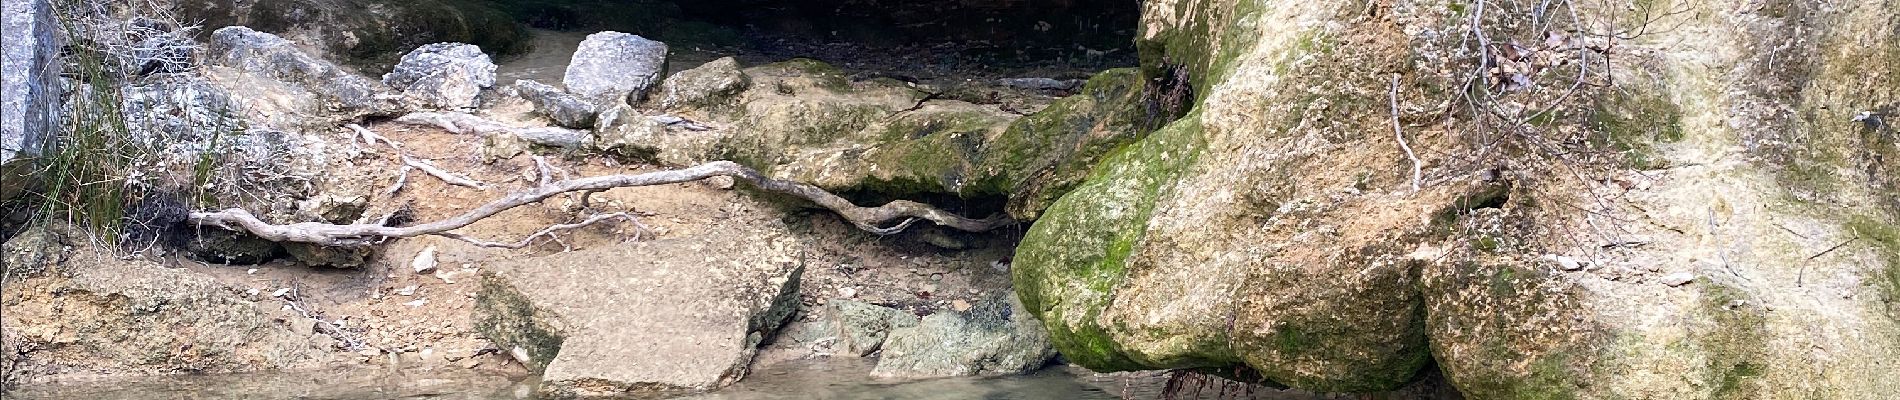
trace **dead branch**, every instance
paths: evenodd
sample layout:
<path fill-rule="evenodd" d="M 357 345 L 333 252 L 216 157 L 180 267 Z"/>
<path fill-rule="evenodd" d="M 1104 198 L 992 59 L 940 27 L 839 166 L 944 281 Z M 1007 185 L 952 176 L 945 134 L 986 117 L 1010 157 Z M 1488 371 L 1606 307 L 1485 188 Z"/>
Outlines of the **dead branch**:
<path fill-rule="evenodd" d="M 438 127 L 451 132 L 485 137 L 496 135 L 510 135 L 531 143 L 547 146 L 567 148 L 577 148 L 587 145 L 591 135 L 586 132 L 558 127 L 518 127 L 478 116 L 462 113 L 438 112 L 418 112 L 405 115 L 396 119 L 397 123 Z"/>
<path fill-rule="evenodd" d="M 400 156 L 407 166 L 415 168 L 453 185 L 468 187 L 480 190 L 486 190 L 487 186 L 482 182 L 458 175 L 435 166 L 427 161 L 404 154 Z"/>
<path fill-rule="evenodd" d="M 368 129 L 356 124 L 349 124 L 345 127 L 356 133 L 356 137 L 360 137 L 368 145 L 372 147 L 379 141 L 396 151 L 405 165 L 402 171 L 403 177 L 399 179 L 396 185 L 388 192 L 392 194 L 400 189 L 410 168 L 418 169 L 428 174 L 453 185 L 468 187 L 480 190 L 486 190 L 486 185 L 479 181 L 444 170 L 424 160 L 409 155 L 402 147 L 401 143 L 379 135 Z"/>
<path fill-rule="evenodd" d="M 1420 161 L 1404 137 L 1401 126 L 1399 115 L 1400 111 L 1398 107 L 1397 98 L 1400 75 L 1395 73 L 1391 77 L 1389 96 L 1391 109 L 1391 118 L 1395 135 L 1399 145 L 1412 163 L 1412 176 L 1411 180 L 1412 190 L 1415 192 L 1421 189 L 1422 181 L 1422 169 Z"/>
<path fill-rule="evenodd" d="M 638 219 L 630 214 L 622 212 L 596 215 L 576 223 L 552 225 L 513 243 L 501 243 L 481 240 L 454 233 L 440 233 L 436 235 L 464 241 L 482 247 L 517 249 L 526 247 L 534 242 L 538 238 L 550 236 L 557 232 L 581 228 L 605 221 L 617 219 L 624 220 L 634 224 L 637 231 L 632 240 L 638 240 L 649 229 L 644 225 L 639 223 Z"/>
<path fill-rule="evenodd" d="M 198 226 L 209 225 L 248 232 L 266 240 L 318 244 L 333 246 L 367 246 L 388 238 L 400 238 L 430 235 L 462 238 L 450 232 L 512 208 L 541 201 L 563 193 L 691 182 L 717 176 L 727 176 L 748 182 L 759 189 L 801 197 L 837 213 L 861 229 L 883 235 L 898 233 L 920 218 L 962 231 L 983 232 L 1013 223 L 1008 217 L 1001 215 L 980 219 L 968 219 L 918 202 L 899 200 L 876 207 L 860 207 L 843 198 L 808 184 L 771 179 L 757 171 L 730 161 L 716 161 L 689 168 L 636 174 L 599 176 L 556 181 L 517 191 L 457 216 L 442 220 L 418 225 L 394 227 L 377 224 L 334 224 L 310 222 L 287 224 L 272 224 L 259 219 L 246 210 L 236 208 L 191 213 L 187 222 Z M 901 220 L 895 226 L 883 227 L 893 220 Z"/>
<path fill-rule="evenodd" d="M 399 192 L 403 189 L 408 177 L 410 171 L 415 168 L 404 164 L 404 166 L 402 166 L 394 183 L 389 188 L 384 191 L 384 196 L 392 196 Z"/>

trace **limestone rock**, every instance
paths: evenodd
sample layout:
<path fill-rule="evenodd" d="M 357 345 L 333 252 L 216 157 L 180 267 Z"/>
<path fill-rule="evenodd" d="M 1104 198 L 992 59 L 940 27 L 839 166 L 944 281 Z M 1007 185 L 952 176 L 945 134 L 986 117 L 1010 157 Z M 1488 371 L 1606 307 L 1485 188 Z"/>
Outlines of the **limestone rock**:
<path fill-rule="evenodd" d="M 827 309 L 831 314 L 829 320 L 835 321 L 837 342 L 834 348 L 843 354 L 860 357 L 867 356 L 879 350 L 890 333 L 895 329 L 912 327 L 918 324 L 919 318 L 909 312 L 846 299 L 834 299 L 827 304 Z"/>
<path fill-rule="evenodd" d="M 55 34 L 59 28 L 54 23 L 50 0 L 7 1 L 0 9 L 0 46 L 0 166 L 7 165 L 20 156 L 35 156 L 57 126 L 60 101 L 58 78 L 60 66 L 56 59 L 60 50 Z"/>
<path fill-rule="evenodd" d="M 780 230 L 769 232 L 728 229 L 702 236 L 588 249 L 484 266 L 482 288 L 477 297 L 477 318 L 483 334 L 503 350 L 519 352 L 527 365 L 542 374 L 541 393 L 556 398 L 646 395 L 709 390 L 731 384 L 745 375 L 760 342 L 778 328 L 797 307 L 797 288 L 802 268 L 785 255 L 796 254 L 795 243 Z"/>
<path fill-rule="evenodd" d="M 235 135 L 243 131 L 244 120 L 237 102 L 227 90 L 205 79 L 180 75 L 173 75 L 147 79 L 121 89 L 121 112 L 126 119 L 125 125 L 131 137 L 142 143 L 154 143 L 178 147 L 172 150 L 195 156 L 201 151 L 212 150 L 211 136 L 216 135 Z"/>
<path fill-rule="evenodd" d="M 667 44 L 626 33 L 606 31 L 590 35 L 580 43 L 564 74 L 563 84 L 569 92 L 605 106 L 634 101 L 644 98 L 648 89 L 659 82 L 666 65 Z"/>
<path fill-rule="evenodd" d="M 669 140 L 647 141 L 643 146 L 670 164 L 692 164 L 717 159 L 746 160 L 775 178 L 808 182 L 825 189 L 840 191 L 863 190 L 1010 197 L 1009 213 L 1031 219 L 1058 196 L 1076 187 L 1098 161 L 1161 122 L 1145 110 L 1143 81 L 1136 69 L 1118 69 L 1101 73 L 1075 95 L 1058 100 L 1033 115 L 1022 117 L 988 106 L 951 99 L 922 100 L 921 89 L 893 80 L 849 81 L 842 72 L 820 61 L 800 59 L 748 68 L 743 73 L 753 81 L 726 106 L 700 110 L 715 128 Z M 709 76 L 722 67 L 718 62 L 672 77 L 682 83 L 695 76 Z"/>
<path fill-rule="evenodd" d="M 213 31 L 211 42 L 207 49 L 209 64 L 229 69 L 231 74 L 219 83 L 241 96 L 247 93 L 257 93 L 252 97 L 310 101 L 315 100 L 316 104 L 278 113 L 284 118 L 310 119 L 339 113 L 343 119 L 365 115 L 393 113 L 398 107 L 396 99 L 400 98 L 382 83 L 356 74 L 302 51 L 293 43 L 281 37 L 240 26 L 232 26 Z M 316 99 L 298 99 L 299 92 L 306 93 Z M 295 123 L 274 124 L 281 128 Z M 255 108 L 250 112 L 263 111 Z"/>
<path fill-rule="evenodd" d="M 44 271 L 47 267 L 58 264 L 64 259 L 68 250 L 65 235 L 48 226 L 42 225 L 28 228 L 4 243 L 4 248 L 0 250 L 0 272 L 12 277 L 29 277 Z"/>
<path fill-rule="evenodd" d="M 910 377 L 984 376 L 1017 374 L 1035 370 L 1049 363 L 1056 355 L 1041 324 L 1010 295 L 987 298 L 966 312 L 943 310 L 924 318 L 914 327 L 894 329 L 885 341 L 882 352 L 872 375 L 879 377 Z"/>
<path fill-rule="evenodd" d="M 1900 361 L 1900 232 L 1894 229 L 1900 177 L 1891 148 L 1815 156 L 1813 142 L 1876 147 L 1879 132 L 1842 121 L 1873 98 L 1894 98 L 1900 39 L 1887 34 L 1900 14 L 1888 7 L 1797 1 L 1790 8 L 1826 15 L 1829 24 L 1720 7 L 1628 50 L 1667 54 L 1642 63 L 1609 63 L 1602 74 L 1637 83 L 1613 89 L 1580 89 L 1529 130 L 1578 142 L 1615 141 L 1618 156 L 1581 170 L 1535 167 L 1488 174 L 1426 160 L 1423 174 L 1446 178 L 1413 191 L 1405 152 L 1391 136 L 1373 137 L 1371 127 L 1391 125 L 1390 102 L 1400 110 L 1429 110 L 1460 77 L 1407 71 L 1394 84 L 1385 67 L 1416 64 L 1424 71 L 1465 71 L 1464 47 L 1435 34 L 1469 27 L 1446 10 L 1419 2 L 1394 3 L 1393 26 L 1329 22 L 1358 6 L 1336 1 L 1293 2 L 1266 9 L 1226 0 L 1197 4 L 1147 2 L 1139 43 L 1157 100 L 1189 108 L 1180 118 L 1109 155 L 1080 184 L 1049 206 L 1027 233 L 1011 265 L 1016 290 L 1069 362 L 1099 370 L 1248 367 L 1274 383 L 1323 392 L 1377 392 L 1402 386 L 1434 362 L 1467 399 L 1678 399 L 1809 397 L 1875 399 L 1900 389 Z M 1814 64 L 1796 73 L 1734 44 L 1790 41 L 1775 53 L 1814 55 Z M 1453 139 L 1412 139 L 1433 154 L 1480 154 L 1484 146 Z M 1874 243 L 1849 253 L 1809 258 L 1856 236 Z M 1605 197 L 1569 188 L 1614 181 L 1619 194 Z M 1581 252 L 1591 257 L 1572 268 L 1540 256 Z M 1497 155 L 1505 159 L 1550 161 L 1549 154 L 1526 150 Z M 1809 168 L 1858 171 L 1819 184 Z M 1587 233 L 1603 217 L 1621 218 L 1614 234 Z M 1452 130 L 1479 129 L 1472 121 L 1434 120 Z M 1783 141 L 1790 129 L 1801 129 L 1801 144 Z M 1550 204 L 1594 204 L 1559 212 Z M 1369 41 L 1403 45 L 1345 46 Z M 1539 80 L 1536 91 L 1560 86 Z M 1195 60 L 1171 67 L 1160 60 Z M 1709 163 L 1722 156 L 1747 161 Z"/>
<path fill-rule="evenodd" d="M 655 162 L 665 165 L 679 166 L 692 165 L 708 161 L 705 156 L 714 152 L 723 138 L 719 135 L 674 128 L 666 124 L 640 114 L 630 106 L 619 105 L 602 113 L 591 146 L 599 150 L 625 157 Z"/>
<path fill-rule="evenodd" d="M 481 90 L 495 85 L 495 72 L 497 67 L 478 46 L 461 43 L 435 43 L 416 48 L 403 56 L 392 72 L 383 75 L 382 82 L 427 107 L 443 109 L 460 109 L 474 107 Z"/>
<path fill-rule="evenodd" d="M 668 110 L 706 106 L 720 103 L 750 85 L 750 78 L 739 69 L 737 62 L 733 57 L 724 57 L 694 68 L 678 72 L 666 78 L 659 87 L 657 95 L 659 108 Z"/>
<path fill-rule="evenodd" d="M 62 274 L 47 274 L 27 279 L 10 279 L 0 294 L 0 302 L 7 304 L 6 312 L 0 315 L 0 324 L 8 327 L 9 341 L 44 349 L 25 356 L 27 372 L 85 375 L 99 371 L 132 374 L 228 373 L 265 370 L 324 358 L 324 350 L 311 347 L 307 336 L 295 334 L 287 324 L 278 320 L 274 302 L 267 310 L 247 299 L 239 290 L 219 283 L 216 279 L 182 268 L 170 268 L 139 258 L 130 259 L 74 257 L 61 266 Z M 103 251 L 83 247 L 77 251 Z"/>
<path fill-rule="evenodd" d="M 519 80 L 514 84 L 520 96 L 533 104 L 536 112 L 546 116 L 560 126 L 579 129 L 586 129 L 594 127 L 598 113 L 597 106 L 576 95 L 570 94 L 554 87 L 531 80 Z"/>

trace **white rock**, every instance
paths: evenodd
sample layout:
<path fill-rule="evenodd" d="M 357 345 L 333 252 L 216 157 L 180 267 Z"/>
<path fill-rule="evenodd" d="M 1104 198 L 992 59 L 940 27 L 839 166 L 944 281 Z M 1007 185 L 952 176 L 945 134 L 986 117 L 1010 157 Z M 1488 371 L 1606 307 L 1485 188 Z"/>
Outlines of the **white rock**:
<path fill-rule="evenodd" d="M 397 290 L 397 294 L 404 296 L 413 296 L 414 292 L 419 287 L 416 285 L 409 285 L 411 286 L 404 287 Z"/>
<path fill-rule="evenodd" d="M 1672 287 L 1682 286 L 1694 281 L 1696 277 L 1695 274 L 1688 272 L 1679 272 L 1667 275 L 1660 278 L 1660 282 Z"/>
<path fill-rule="evenodd" d="M 563 84 L 569 92 L 599 103 L 611 105 L 626 102 L 629 94 L 640 97 L 651 87 L 659 82 L 661 73 L 664 68 L 668 49 L 664 43 L 621 32 L 606 31 L 590 35 L 579 44 L 563 76 Z"/>
<path fill-rule="evenodd" d="M 433 273 L 436 269 L 437 264 L 436 255 L 436 246 L 429 246 L 416 255 L 411 264 L 413 271 L 418 274 L 426 274 Z"/>
<path fill-rule="evenodd" d="M 403 305 L 411 307 L 418 307 L 428 303 L 427 299 L 418 299 L 408 302 L 402 303 Z"/>
<path fill-rule="evenodd" d="M 1556 263 L 1563 271 L 1576 271 L 1585 267 L 1589 262 L 1573 257 L 1550 254 L 1542 257 L 1544 259 Z"/>
<path fill-rule="evenodd" d="M 283 297 L 288 294 L 291 289 L 289 288 L 284 288 L 274 291 L 271 295 L 271 297 Z"/>

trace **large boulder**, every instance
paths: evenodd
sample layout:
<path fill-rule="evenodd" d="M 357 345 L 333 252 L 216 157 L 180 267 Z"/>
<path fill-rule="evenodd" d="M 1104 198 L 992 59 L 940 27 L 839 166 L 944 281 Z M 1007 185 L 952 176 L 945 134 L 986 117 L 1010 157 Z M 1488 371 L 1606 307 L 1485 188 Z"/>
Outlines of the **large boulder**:
<path fill-rule="evenodd" d="M 1303 1 L 1263 7 L 1241 0 L 1206 3 L 1149 2 L 1139 36 L 1144 74 L 1151 82 L 1186 76 L 1191 112 L 1112 155 L 1041 214 L 1019 247 L 1012 272 L 1024 305 L 1040 319 L 1067 360 L 1097 370 L 1201 368 L 1249 370 L 1275 383 L 1326 392 L 1377 392 L 1405 385 L 1433 363 L 1470 399 L 1885 398 L 1900 384 L 1884 377 L 1900 374 L 1900 234 L 1895 234 L 1895 182 L 1900 181 L 1890 127 L 1850 122 L 1855 113 L 1889 114 L 1900 97 L 1900 38 L 1891 34 L 1900 14 L 1890 7 L 1797 1 L 1769 13 L 1703 0 L 1671 5 L 1693 11 L 1653 22 L 1673 27 L 1669 33 L 1614 43 L 1629 58 L 1597 58 L 1605 43 L 1535 29 L 1528 16 L 1487 14 L 1487 34 L 1543 42 L 1512 56 L 1502 83 L 1475 107 L 1531 107 L 1502 122 L 1440 107 L 1455 103 L 1478 59 L 1458 32 L 1471 30 L 1469 9 L 1408 0 L 1374 7 L 1343 1 Z M 1597 64 L 1583 79 L 1566 66 Z M 1612 90 L 1577 82 L 1620 81 Z M 1796 68 L 1775 59 L 1813 60 Z"/>
<path fill-rule="evenodd" d="M 726 101 L 750 84 L 750 78 L 739 69 L 737 61 L 732 57 L 723 57 L 697 67 L 675 73 L 664 80 L 659 87 L 656 97 L 660 108 L 670 110 L 677 109 L 703 107 L 718 105 Z"/>
<path fill-rule="evenodd" d="M 56 33 L 59 28 L 55 24 L 49 0 L 8 1 L 0 9 L 0 47 L 0 169 L 0 192 L 0 199 L 10 198 L 20 187 L 9 166 L 15 159 L 37 155 L 56 127 L 60 100 L 58 78 L 60 67 L 56 60 L 59 50 Z"/>
<path fill-rule="evenodd" d="M 929 377 L 1010 375 L 1032 371 L 1047 365 L 1056 355 L 1041 324 L 1016 301 L 1015 297 L 1006 293 L 980 301 L 967 311 L 944 310 L 926 317 L 915 326 L 893 329 L 884 341 L 882 352 L 871 374 L 878 377 L 924 378 Z"/>
<path fill-rule="evenodd" d="M 252 122 L 280 128 L 332 125 L 324 121 L 350 119 L 365 115 L 390 114 L 398 110 L 397 96 L 385 85 L 302 51 L 293 43 L 281 37 L 240 26 L 231 26 L 214 31 L 208 50 L 208 63 L 213 67 L 205 73 L 236 96 L 255 100 L 246 102 L 251 113 L 264 118 Z"/>
<path fill-rule="evenodd" d="M 666 44 L 627 33 L 608 31 L 590 35 L 579 44 L 563 76 L 563 84 L 568 91 L 609 108 L 614 104 L 636 102 L 644 97 L 649 89 L 660 81 L 662 73 L 665 69 L 668 49 Z"/>
<path fill-rule="evenodd" d="M 722 229 L 700 236 L 589 249 L 484 266 L 476 317 L 483 335 L 542 375 L 541 393 L 558 398 L 646 395 L 709 390 L 731 384 L 746 374 L 760 342 L 782 324 L 797 307 L 797 289 L 802 266 L 789 255 L 798 254 L 798 243 L 780 230 Z"/>
<path fill-rule="evenodd" d="M 446 109 L 462 109 L 476 106 L 477 98 L 481 91 L 495 84 L 495 71 L 497 67 L 481 49 L 474 45 L 459 43 L 435 43 L 422 46 L 404 55 L 391 73 L 383 75 L 382 82 L 427 107 Z"/>
<path fill-rule="evenodd" d="M 968 198 L 1009 196 L 1012 213 L 1030 219 L 1057 196 L 1076 186 L 1098 161 L 1163 121 L 1161 115 L 1148 112 L 1144 82 L 1136 69 L 1109 70 L 1090 80 L 1076 95 L 1056 100 L 1040 111 L 1024 117 L 995 106 L 939 97 L 953 89 L 942 88 L 934 95 L 897 80 L 881 79 L 851 82 L 842 71 L 816 60 L 799 59 L 745 69 L 744 75 L 754 82 L 731 99 L 732 106 L 699 109 L 719 130 L 678 132 L 677 128 L 664 132 L 630 124 L 641 139 L 625 141 L 625 146 L 665 164 L 686 165 L 727 158 L 756 168 L 776 178 L 800 181 L 837 191 L 874 191 L 893 195 L 953 194 Z M 603 137 L 629 136 L 600 128 Z M 718 65 L 708 65 L 707 76 L 716 75 Z M 1004 87 L 982 92 L 1008 91 Z"/>
<path fill-rule="evenodd" d="M 584 129 L 593 128 L 598 114 L 598 106 L 580 97 L 551 86 L 532 80 L 517 80 L 514 86 L 519 96 L 533 104 L 536 112 L 547 117 L 558 125 L 569 128 Z"/>

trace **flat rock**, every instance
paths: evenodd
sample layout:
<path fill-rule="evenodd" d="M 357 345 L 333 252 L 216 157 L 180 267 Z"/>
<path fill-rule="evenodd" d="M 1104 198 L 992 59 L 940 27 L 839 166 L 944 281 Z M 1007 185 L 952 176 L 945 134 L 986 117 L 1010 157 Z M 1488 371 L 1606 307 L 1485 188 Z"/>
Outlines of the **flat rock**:
<path fill-rule="evenodd" d="M 628 97 L 640 98 L 654 85 L 658 83 L 665 66 L 668 48 L 666 44 L 639 36 L 620 32 L 605 31 L 590 35 L 579 44 L 564 74 L 563 84 L 570 92 L 601 104 L 610 105 L 628 101 Z"/>
<path fill-rule="evenodd" d="M 802 268 L 794 259 L 796 242 L 781 233 L 725 232 L 692 238 L 672 239 L 582 250 L 536 258 L 503 262 L 483 267 L 483 284 L 477 299 L 477 320 L 483 334 L 505 351 L 517 354 L 531 369 L 542 373 L 541 394 L 558 398 L 651 395 L 710 390 L 733 383 L 745 375 L 760 342 L 782 324 L 797 307 L 796 293 Z"/>

